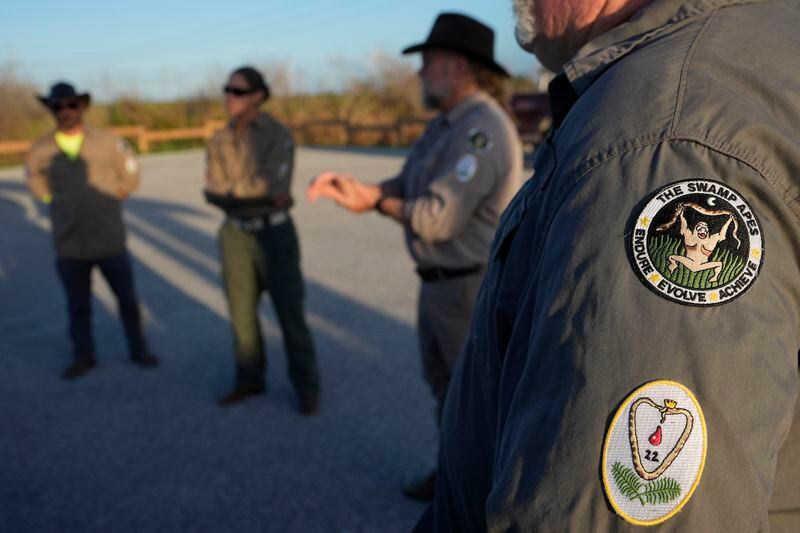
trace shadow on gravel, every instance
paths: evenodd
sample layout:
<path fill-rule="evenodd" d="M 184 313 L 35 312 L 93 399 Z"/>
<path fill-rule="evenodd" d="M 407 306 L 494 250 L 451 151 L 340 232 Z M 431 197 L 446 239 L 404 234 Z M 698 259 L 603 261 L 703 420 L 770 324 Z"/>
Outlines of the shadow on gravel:
<path fill-rule="evenodd" d="M 297 416 L 280 337 L 270 306 L 262 303 L 269 365 L 269 394 L 230 410 L 219 409 L 212 400 L 231 386 L 233 375 L 232 343 L 220 289 L 215 238 L 186 220 L 209 216 L 200 210 L 182 205 L 134 198 L 126 204 L 137 288 L 147 312 L 147 334 L 153 349 L 163 357 L 160 368 L 145 372 L 127 362 L 121 328 L 114 316 L 95 300 L 94 323 L 100 366 L 75 384 L 62 382 L 57 376 L 69 359 L 64 298 L 55 275 L 49 233 L 30 219 L 31 211 L 17 200 L 26 190 L 23 184 L 0 181 L 0 420 L 0 531 L 84 532 L 195 531 L 401 532 L 410 530 L 422 508 L 401 498 L 402 479 L 421 472 L 435 451 L 432 403 L 420 379 L 413 328 L 319 283 L 307 283 L 307 312 L 317 345 L 323 381 L 322 412 L 311 420 Z"/>

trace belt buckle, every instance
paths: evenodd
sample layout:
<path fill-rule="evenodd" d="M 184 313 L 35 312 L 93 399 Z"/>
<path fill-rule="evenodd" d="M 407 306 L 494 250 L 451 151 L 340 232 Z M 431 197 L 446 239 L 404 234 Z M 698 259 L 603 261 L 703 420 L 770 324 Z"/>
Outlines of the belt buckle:
<path fill-rule="evenodd" d="M 284 210 L 279 212 L 273 213 L 269 215 L 269 222 L 271 226 L 276 226 L 282 224 L 288 220 L 288 215 Z"/>
<path fill-rule="evenodd" d="M 259 217 L 258 218 L 240 219 L 238 221 L 238 225 L 243 231 L 250 232 L 256 232 L 261 230 L 264 226 L 264 220 Z"/>

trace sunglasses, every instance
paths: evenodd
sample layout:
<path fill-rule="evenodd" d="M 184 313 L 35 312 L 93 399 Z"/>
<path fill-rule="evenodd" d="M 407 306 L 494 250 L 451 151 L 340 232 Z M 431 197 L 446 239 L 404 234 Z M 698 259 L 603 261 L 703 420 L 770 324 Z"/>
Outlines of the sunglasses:
<path fill-rule="evenodd" d="M 80 108 L 80 103 L 77 101 L 71 101 L 69 102 L 56 102 L 50 105 L 50 109 L 54 112 L 59 112 L 64 109 L 76 110 Z"/>
<path fill-rule="evenodd" d="M 222 91 L 226 94 L 230 94 L 236 96 L 243 96 L 255 93 L 258 89 L 247 89 L 229 86 L 225 86 Z"/>

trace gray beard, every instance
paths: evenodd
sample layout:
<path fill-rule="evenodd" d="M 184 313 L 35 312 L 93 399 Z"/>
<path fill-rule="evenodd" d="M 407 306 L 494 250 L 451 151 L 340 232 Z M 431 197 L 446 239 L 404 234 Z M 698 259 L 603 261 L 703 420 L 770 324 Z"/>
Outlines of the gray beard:
<path fill-rule="evenodd" d="M 522 48 L 529 52 L 534 53 L 533 46 L 533 42 L 536 36 L 535 17 L 534 18 L 533 4 L 534 0 L 512 0 L 513 4 L 513 9 L 516 21 L 515 36 L 518 43 Z"/>
<path fill-rule="evenodd" d="M 559 72 L 566 61 L 570 59 L 568 51 L 564 49 L 565 43 L 546 39 L 537 32 L 533 6 L 536 0 L 512 0 L 516 19 L 515 36 L 518 43 L 523 49 L 535 55 L 540 63 L 549 70 L 555 73 Z"/>

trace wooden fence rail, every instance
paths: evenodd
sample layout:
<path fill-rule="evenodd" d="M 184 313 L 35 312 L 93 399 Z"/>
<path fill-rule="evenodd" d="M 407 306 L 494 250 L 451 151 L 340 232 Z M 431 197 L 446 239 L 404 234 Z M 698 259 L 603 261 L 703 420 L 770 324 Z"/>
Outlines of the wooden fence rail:
<path fill-rule="evenodd" d="M 358 134 L 364 132 L 379 133 L 391 144 L 402 145 L 412 140 L 408 134 L 410 128 L 418 129 L 428 121 L 424 118 L 412 118 L 410 119 L 401 119 L 392 124 L 372 125 L 352 124 L 347 121 L 335 119 L 310 121 L 291 127 L 299 137 L 301 142 L 313 137 L 313 132 L 316 128 L 325 127 L 338 129 L 343 134 L 344 144 L 349 145 Z M 162 130 L 150 130 L 142 126 L 129 126 L 110 128 L 115 134 L 133 141 L 141 153 L 149 152 L 153 143 L 168 141 L 197 139 L 207 141 L 216 130 L 224 126 L 224 121 L 208 121 L 203 127 Z M 25 153 L 30 147 L 33 141 L 20 140 L 0 141 L 0 155 Z"/>

